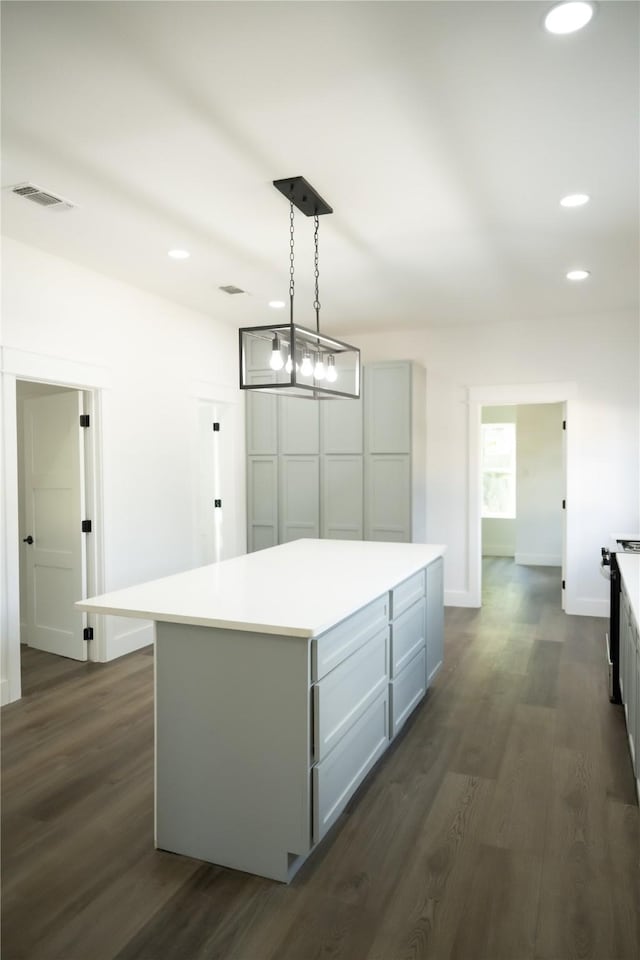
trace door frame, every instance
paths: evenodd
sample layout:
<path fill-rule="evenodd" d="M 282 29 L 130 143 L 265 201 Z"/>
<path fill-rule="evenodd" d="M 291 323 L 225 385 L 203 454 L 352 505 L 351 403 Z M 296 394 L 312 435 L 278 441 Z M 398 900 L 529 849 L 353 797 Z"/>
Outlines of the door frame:
<path fill-rule="evenodd" d="M 554 403 L 563 403 L 566 423 L 570 424 L 572 401 L 576 398 L 577 388 L 575 382 L 555 383 L 546 383 L 468 387 L 468 512 L 467 553 L 469 607 L 482 607 L 482 543 L 481 520 L 481 415 L 483 406 L 505 406 Z M 572 461 L 571 434 L 568 428 L 564 436 L 564 485 L 566 505 L 562 526 L 563 542 L 562 546 L 563 574 L 567 586 L 562 596 L 562 607 L 568 612 L 572 612 L 575 590 L 574 585 L 572 552 L 568 548 L 572 532 L 569 509 L 571 501 L 571 465 Z"/>
<path fill-rule="evenodd" d="M 87 591 L 90 596 L 103 591 L 104 565 L 102 451 L 102 390 L 110 386 L 110 375 L 106 369 L 69 360 L 4 347 L 0 349 L 1 407 L 2 444 L 0 450 L 0 477 L 3 492 L 0 501 L 0 525 L 5 533 L 0 548 L 0 633 L 2 640 L 0 655 L 0 703 L 5 704 L 21 698 L 18 490 L 17 409 L 16 382 L 20 380 L 44 383 L 81 390 L 85 393 L 85 412 L 89 413 L 92 425 L 85 436 L 85 492 L 87 512 L 93 522 L 93 532 L 87 544 Z M 97 661 L 104 659 L 103 617 L 89 623 L 94 629 L 94 638 L 89 648 L 87 659 Z"/>

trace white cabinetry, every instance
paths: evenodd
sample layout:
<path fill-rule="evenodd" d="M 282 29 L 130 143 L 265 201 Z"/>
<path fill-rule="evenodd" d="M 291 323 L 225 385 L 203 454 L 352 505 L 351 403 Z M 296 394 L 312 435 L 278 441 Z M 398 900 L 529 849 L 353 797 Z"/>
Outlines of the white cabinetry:
<path fill-rule="evenodd" d="M 425 438 L 426 403 L 424 368 L 408 361 L 396 361 L 368 365 L 364 371 L 365 463 L 365 539 L 407 542 L 424 541 L 426 537 L 426 461 Z"/>
<path fill-rule="evenodd" d="M 319 538 L 319 458 L 315 456 L 284 456 L 279 458 L 280 487 L 279 506 L 279 542 L 283 543 L 302 538 Z"/>
<path fill-rule="evenodd" d="M 619 623 L 620 687 L 622 701 L 624 708 L 628 739 L 638 794 L 640 801 L 640 632 L 638 622 L 634 613 L 634 606 L 630 598 L 630 586 L 623 573 L 621 584 Z M 640 574 L 637 568 L 633 568 L 627 575 L 630 580 L 632 576 L 640 579 Z M 634 556 L 633 561 L 640 560 Z M 620 557 L 618 562 L 622 565 Z"/>
<path fill-rule="evenodd" d="M 270 544 L 263 524 L 253 522 L 253 516 L 263 516 L 272 510 L 272 476 L 265 491 L 253 489 L 267 473 L 266 467 L 254 468 L 255 457 L 274 456 L 269 473 L 275 469 L 278 498 L 275 525 L 279 544 L 298 537 L 319 536 L 330 539 L 424 542 L 426 538 L 425 447 L 425 369 L 406 360 L 367 365 L 364 369 L 363 399 L 316 402 L 261 393 L 247 394 L 247 453 L 248 548 L 250 552 Z M 310 460 L 318 457 L 318 477 Z M 296 488 L 296 483 L 306 484 L 303 496 Z"/>

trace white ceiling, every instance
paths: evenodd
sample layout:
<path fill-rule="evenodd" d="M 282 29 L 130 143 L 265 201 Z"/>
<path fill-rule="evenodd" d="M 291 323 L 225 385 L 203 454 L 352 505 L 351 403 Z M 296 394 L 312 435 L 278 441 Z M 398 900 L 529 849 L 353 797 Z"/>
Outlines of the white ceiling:
<path fill-rule="evenodd" d="M 43 209 L 2 189 L 4 233 L 234 323 L 266 323 L 275 318 L 266 301 L 288 296 L 288 205 L 270 181 L 303 174 L 335 210 L 320 221 L 321 323 L 326 332 L 557 318 L 638 307 L 639 3 L 602 1 L 591 24 L 575 35 L 554 38 L 541 28 L 549 4 L 522 0 L 507 2 L 51 2 L 2 3 L 3 147 L 2 187 L 29 180 L 78 204 L 74 210 Z M 302 324 L 312 325 L 312 221 L 299 214 L 296 221 L 296 316 Z M 581 191 L 593 196 L 588 207 L 566 211 L 558 205 L 563 194 Z M 566 281 L 564 272 L 583 265 L 592 275 L 581 285 Z M 171 262 L 165 252 L 176 245 L 192 251 L 186 262 Z M 230 297 L 217 288 L 234 283 L 249 295 Z"/>

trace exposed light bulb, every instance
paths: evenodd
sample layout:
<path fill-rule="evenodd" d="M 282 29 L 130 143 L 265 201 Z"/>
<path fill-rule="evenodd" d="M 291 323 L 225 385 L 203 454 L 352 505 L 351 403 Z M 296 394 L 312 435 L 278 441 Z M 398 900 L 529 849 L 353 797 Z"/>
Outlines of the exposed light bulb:
<path fill-rule="evenodd" d="M 283 367 L 285 362 L 280 347 L 280 341 L 276 333 L 274 336 L 271 356 L 270 361 L 270 366 L 272 370 L 277 371 L 281 370 Z"/>
<path fill-rule="evenodd" d="M 337 372 L 335 366 L 335 358 L 333 355 L 329 355 L 327 360 L 327 364 L 326 377 L 327 381 L 332 383 L 337 380 Z"/>
<path fill-rule="evenodd" d="M 291 356 L 289 353 L 285 366 L 285 370 L 289 375 L 292 371 L 293 367 Z"/>
<path fill-rule="evenodd" d="M 324 379 L 325 375 L 325 368 L 321 353 L 319 351 L 316 355 L 316 360 L 314 368 L 314 377 L 316 380 L 320 380 Z"/>
<path fill-rule="evenodd" d="M 305 350 L 303 357 L 300 371 L 303 376 L 311 376 L 313 373 L 313 366 L 308 350 Z"/>

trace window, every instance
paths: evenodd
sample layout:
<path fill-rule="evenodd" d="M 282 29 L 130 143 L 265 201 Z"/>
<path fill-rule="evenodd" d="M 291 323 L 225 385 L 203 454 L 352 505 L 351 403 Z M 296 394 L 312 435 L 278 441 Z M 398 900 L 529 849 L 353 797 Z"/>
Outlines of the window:
<path fill-rule="evenodd" d="M 482 424 L 482 454 L 481 458 L 482 482 L 482 518 L 516 518 L 516 427 L 515 423 Z"/>

